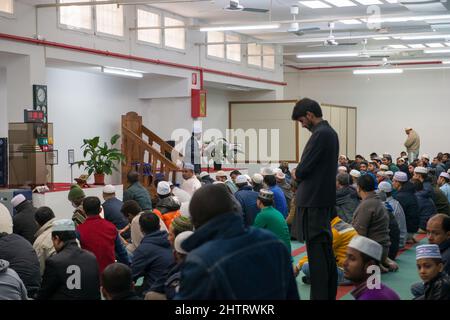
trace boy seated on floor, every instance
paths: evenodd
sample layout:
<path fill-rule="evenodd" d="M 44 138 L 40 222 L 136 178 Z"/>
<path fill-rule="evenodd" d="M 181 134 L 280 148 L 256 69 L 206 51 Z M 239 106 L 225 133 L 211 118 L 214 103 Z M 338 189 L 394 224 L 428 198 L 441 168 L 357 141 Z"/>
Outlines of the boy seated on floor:
<path fill-rule="evenodd" d="M 450 276 L 443 272 L 444 267 L 438 244 L 427 244 L 425 245 L 421 245 L 416 248 L 416 258 L 419 275 L 424 283 L 424 295 L 420 296 L 417 300 L 450 300 Z"/>

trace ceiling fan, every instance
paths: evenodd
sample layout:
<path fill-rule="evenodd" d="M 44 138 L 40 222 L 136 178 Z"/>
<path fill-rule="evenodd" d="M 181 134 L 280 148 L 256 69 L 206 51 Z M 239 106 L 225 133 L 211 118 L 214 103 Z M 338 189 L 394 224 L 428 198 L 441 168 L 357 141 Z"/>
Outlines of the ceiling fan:
<path fill-rule="evenodd" d="M 287 31 L 298 36 L 301 36 L 308 32 L 313 31 L 318 31 L 321 29 L 318 27 L 314 27 L 300 28 L 300 26 L 298 22 L 294 22 L 297 20 L 297 16 L 299 13 L 299 7 L 295 5 L 294 5 L 290 7 L 290 12 L 293 16 L 293 21 Z"/>
<path fill-rule="evenodd" d="M 363 58 L 382 58 L 383 60 L 389 58 L 390 56 L 391 55 L 383 54 L 372 54 L 368 51 L 366 47 L 367 43 L 367 39 L 364 39 L 362 42 L 363 47 L 361 51 L 359 52 L 358 57 Z"/>
<path fill-rule="evenodd" d="M 320 47 L 339 46 L 346 46 L 357 45 L 358 43 L 359 42 L 344 43 L 340 43 L 336 40 L 334 34 L 333 36 L 333 31 L 335 27 L 335 23 L 334 22 L 330 22 L 328 25 L 330 29 L 330 33 L 327 39 L 323 41 L 323 43 L 319 45 L 315 45 L 307 46 L 311 48 L 316 47 Z"/>
<path fill-rule="evenodd" d="M 241 11 L 259 13 L 266 13 L 270 11 L 268 9 L 254 8 L 247 8 L 240 4 L 239 0 L 230 0 L 228 7 L 224 8 L 225 10 L 230 11 Z"/>

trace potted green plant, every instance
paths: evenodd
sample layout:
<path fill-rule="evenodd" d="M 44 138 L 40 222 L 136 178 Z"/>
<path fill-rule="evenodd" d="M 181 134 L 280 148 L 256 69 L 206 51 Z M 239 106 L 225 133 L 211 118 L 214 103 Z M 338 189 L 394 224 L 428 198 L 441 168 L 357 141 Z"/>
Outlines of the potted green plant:
<path fill-rule="evenodd" d="M 80 168 L 82 165 L 87 171 L 89 176 L 94 172 L 95 185 L 104 185 L 104 180 L 105 174 L 110 175 L 112 174 L 112 170 L 118 171 L 116 164 L 117 162 L 122 163 L 125 161 L 125 156 L 117 149 L 112 147 L 120 137 L 118 133 L 110 139 L 111 148 L 105 141 L 103 145 L 101 145 L 99 136 L 89 139 L 83 139 L 84 144 L 80 147 L 83 151 L 83 157 L 89 159 L 76 162 Z"/>

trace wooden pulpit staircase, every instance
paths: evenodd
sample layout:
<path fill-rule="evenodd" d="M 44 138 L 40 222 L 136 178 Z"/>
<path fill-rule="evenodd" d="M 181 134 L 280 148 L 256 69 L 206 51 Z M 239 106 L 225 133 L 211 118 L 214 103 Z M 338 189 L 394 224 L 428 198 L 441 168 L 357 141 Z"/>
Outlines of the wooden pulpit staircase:
<path fill-rule="evenodd" d="M 156 189 L 153 182 L 157 174 L 164 175 L 164 179 L 175 183 L 176 173 L 179 169 L 176 164 L 171 158 L 172 151 L 179 157 L 183 157 L 174 148 L 149 129 L 142 125 L 142 117 L 134 112 L 130 112 L 122 116 L 122 152 L 126 158 L 126 162 L 122 164 L 122 182 L 125 189 L 128 185 L 127 180 L 128 171 L 135 170 L 139 173 L 140 181 L 149 191 L 152 195 L 156 195 Z"/>

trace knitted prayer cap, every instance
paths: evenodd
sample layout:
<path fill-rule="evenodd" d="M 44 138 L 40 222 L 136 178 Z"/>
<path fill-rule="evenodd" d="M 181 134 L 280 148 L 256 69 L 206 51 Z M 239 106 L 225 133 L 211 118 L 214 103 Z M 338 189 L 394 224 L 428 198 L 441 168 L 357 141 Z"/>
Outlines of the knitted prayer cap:
<path fill-rule="evenodd" d="M 172 225 L 175 232 L 175 233 L 179 233 L 178 234 L 185 231 L 191 231 L 193 230 L 193 226 L 189 218 L 184 216 L 179 216 L 172 221 Z"/>

